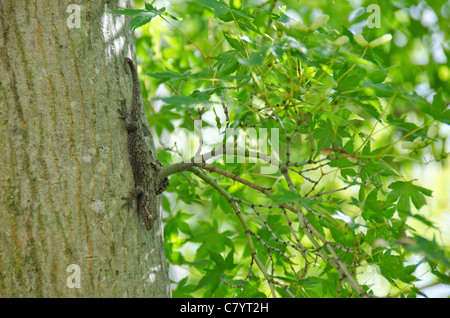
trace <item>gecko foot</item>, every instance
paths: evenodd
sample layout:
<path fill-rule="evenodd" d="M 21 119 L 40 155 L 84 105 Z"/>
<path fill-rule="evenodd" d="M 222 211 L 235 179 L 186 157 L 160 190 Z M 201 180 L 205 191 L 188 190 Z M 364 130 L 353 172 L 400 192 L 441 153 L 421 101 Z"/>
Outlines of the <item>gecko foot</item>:
<path fill-rule="evenodd" d="M 128 197 L 122 197 L 121 199 L 125 201 L 126 201 L 122 206 L 122 207 L 126 207 L 129 209 L 130 209 L 133 203 L 138 197 L 140 195 L 143 193 L 144 193 L 144 191 L 142 187 L 137 187 L 131 191 Z"/>

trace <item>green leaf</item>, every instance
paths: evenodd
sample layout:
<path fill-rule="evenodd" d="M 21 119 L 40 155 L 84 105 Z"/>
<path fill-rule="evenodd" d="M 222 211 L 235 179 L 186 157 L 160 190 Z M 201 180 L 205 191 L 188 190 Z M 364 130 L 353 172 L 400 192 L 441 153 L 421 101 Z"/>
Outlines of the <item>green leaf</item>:
<path fill-rule="evenodd" d="M 196 98 L 188 96 L 168 96 L 170 97 L 165 97 L 157 98 L 170 105 L 173 105 L 179 107 L 177 108 L 184 107 L 182 108 L 187 107 L 199 104 L 207 103 L 209 99 L 210 98 Z"/>
<path fill-rule="evenodd" d="M 417 265 L 409 265 L 400 269 L 398 275 L 398 279 L 406 283 L 410 283 L 418 280 L 417 279 L 413 274 L 412 274 L 415 270 L 417 267 Z"/>
<path fill-rule="evenodd" d="M 247 282 L 242 288 L 239 292 L 236 297 L 239 298 L 266 298 L 267 296 L 259 290 L 259 285 L 257 284 L 249 283 Z M 236 284 L 242 283 L 241 282 L 241 281 L 236 282 Z"/>
<path fill-rule="evenodd" d="M 131 32 L 138 28 L 150 22 L 154 18 L 164 13 L 166 8 L 157 9 L 149 4 L 145 4 L 146 10 L 126 9 L 121 10 L 107 11 L 109 13 L 125 15 L 134 16 L 130 22 L 130 26 Z"/>
<path fill-rule="evenodd" d="M 215 263 L 217 268 L 219 269 L 223 269 L 224 267 L 225 262 L 222 256 L 218 253 L 212 251 L 208 251 L 210 252 L 210 256 L 211 260 Z"/>
<path fill-rule="evenodd" d="M 131 21 L 130 22 L 130 27 L 131 31 L 133 31 L 138 28 L 148 23 L 153 19 L 154 15 L 148 16 L 150 15 L 139 15 L 134 17 L 133 17 Z"/>
<path fill-rule="evenodd" d="M 419 137 L 428 138 L 426 132 L 426 131 L 423 127 L 419 127 L 415 124 L 410 122 L 406 122 L 406 116 L 405 116 L 400 119 L 395 119 L 392 115 L 388 115 L 386 119 L 387 123 L 388 123 L 395 126 L 400 128 L 406 132 L 411 134 L 409 138 L 411 140 L 412 140 L 417 137 Z"/>
<path fill-rule="evenodd" d="M 349 243 L 349 241 L 346 235 L 342 229 L 335 226 L 330 222 L 328 222 L 327 227 L 329 229 L 332 236 L 335 241 L 339 244 L 345 246 L 352 246 L 351 241 Z"/>
<path fill-rule="evenodd" d="M 196 76 L 192 74 L 189 70 L 182 73 L 170 71 L 170 70 L 165 71 L 167 72 L 163 72 L 145 73 L 145 74 L 149 76 L 159 80 L 157 84 L 160 84 L 171 81 L 180 80 L 184 80 L 190 78 L 195 78 Z"/>
<path fill-rule="evenodd" d="M 374 93 L 377 97 L 388 98 L 393 96 L 395 92 L 393 88 L 390 83 L 375 83 L 368 81 L 367 81 L 363 83 L 363 87 L 367 88 Z"/>
<path fill-rule="evenodd" d="M 221 271 L 213 270 L 208 270 L 206 274 L 202 277 L 195 288 L 195 290 L 197 290 L 201 288 L 211 284 L 213 285 L 217 285 L 220 280 L 221 275 L 222 277 L 222 273 Z"/>
<path fill-rule="evenodd" d="M 394 279 L 398 279 L 399 274 L 399 270 L 401 271 L 402 267 L 401 258 L 400 256 L 390 254 L 390 251 L 387 251 L 382 254 L 378 256 L 377 254 L 377 258 L 378 260 L 376 263 L 379 265 L 381 274 L 389 281 L 394 284 L 395 284 Z"/>
<path fill-rule="evenodd" d="M 380 119 L 380 114 L 378 110 L 373 104 L 378 104 L 379 106 L 379 103 L 374 102 L 370 101 L 366 101 L 364 102 L 360 101 L 356 101 L 359 106 L 370 116 L 378 120 Z"/>
<path fill-rule="evenodd" d="M 124 9 L 120 10 L 106 11 L 108 13 L 116 14 L 127 15 L 134 16 L 142 14 L 147 12 L 146 10 L 132 9 Z"/>
<path fill-rule="evenodd" d="M 227 33 L 224 33 L 224 36 L 227 41 L 230 45 L 232 47 L 237 50 L 243 50 L 244 48 L 244 47 L 240 41 L 240 40 L 231 35 Z"/>
<path fill-rule="evenodd" d="M 379 70 L 377 70 L 373 72 L 369 75 L 370 80 L 374 83 L 380 83 L 384 81 L 387 76 L 387 74 L 385 71 Z"/>
<path fill-rule="evenodd" d="M 214 9 L 215 18 L 231 11 L 231 8 L 226 5 L 222 0 L 197 0 L 197 2 Z"/>
<path fill-rule="evenodd" d="M 432 105 L 431 105 L 425 101 L 418 103 L 417 104 L 420 109 L 431 116 L 435 119 L 442 122 L 450 125 L 450 110 L 445 104 L 443 94 L 441 89 L 435 96 L 434 96 Z"/>
<path fill-rule="evenodd" d="M 313 135 L 315 142 L 316 140 L 317 147 L 316 152 L 318 152 L 324 149 L 330 148 L 335 137 L 334 131 L 330 123 L 328 122 L 323 121 L 319 122 L 318 127 L 313 131 Z"/>
<path fill-rule="evenodd" d="M 431 273 L 437 277 L 443 284 L 450 285 L 450 277 L 448 275 L 440 273 L 438 270 L 431 270 Z"/>
<path fill-rule="evenodd" d="M 414 214 L 410 217 L 412 217 L 420 221 L 424 224 L 430 227 L 437 229 L 437 228 L 432 221 L 428 220 L 425 216 L 418 214 Z"/>
<path fill-rule="evenodd" d="M 380 182 L 382 181 L 381 176 L 391 176 L 396 174 L 385 164 L 385 163 L 372 160 L 365 164 L 365 165 L 361 170 L 360 177 L 361 175 L 362 180 L 365 180 L 369 178 L 372 179 L 370 180 L 376 182 Z M 376 155 L 376 152 L 378 152 L 378 149 L 372 152 L 372 155 Z M 373 176 L 376 175 L 375 177 Z"/>
<path fill-rule="evenodd" d="M 414 238 L 415 244 L 409 245 L 405 247 L 412 252 L 420 252 L 424 254 L 428 262 L 434 265 L 436 262 L 440 262 L 446 266 L 450 266 L 450 259 L 448 253 L 441 247 L 437 243 L 434 238 L 431 240 L 417 234 L 414 234 Z"/>
<path fill-rule="evenodd" d="M 390 184 L 389 188 L 393 190 L 388 194 L 387 201 L 390 203 L 397 202 L 397 208 L 398 212 L 404 215 L 410 215 L 410 201 L 412 201 L 415 207 L 419 209 L 425 205 L 426 201 L 425 196 L 431 196 L 432 191 L 422 187 L 414 185 L 411 181 L 405 182 L 401 181 L 397 181 Z"/>
<path fill-rule="evenodd" d="M 172 296 L 175 298 L 193 298 L 192 294 L 195 290 L 195 286 L 187 283 L 189 278 L 190 277 L 186 277 L 184 278 L 178 282 L 176 290 L 172 290 Z"/>
<path fill-rule="evenodd" d="M 253 20 L 254 18 L 253 16 L 242 10 L 233 8 L 231 9 L 234 15 L 236 16 L 236 15 L 246 19 L 250 19 Z"/>
<path fill-rule="evenodd" d="M 282 188 L 280 188 L 280 193 L 275 194 L 268 197 L 271 199 L 275 202 L 281 205 L 282 204 L 293 203 L 291 202 L 299 201 L 304 207 L 312 209 L 313 208 L 319 203 L 314 200 L 305 198 L 303 198 L 299 193 L 295 193 L 286 189 Z"/>
<path fill-rule="evenodd" d="M 384 203 L 384 202 L 378 200 L 378 189 L 373 189 L 367 196 L 364 203 L 363 211 L 362 215 L 365 220 L 376 219 L 382 216 L 385 209 L 382 208 Z M 393 215 L 390 215 L 389 219 Z"/>
<path fill-rule="evenodd" d="M 147 11 L 154 11 L 155 9 L 151 4 L 147 3 L 145 3 L 144 6 Z"/>
<path fill-rule="evenodd" d="M 265 55 L 264 54 L 263 52 L 252 52 L 249 57 L 250 58 L 238 58 L 239 63 L 243 65 L 250 66 L 261 66 L 264 60 Z"/>
<path fill-rule="evenodd" d="M 237 59 L 231 58 L 232 59 L 223 60 L 219 67 L 218 76 L 220 78 L 224 78 L 230 75 L 236 71 L 237 71 L 240 65 Z"/>

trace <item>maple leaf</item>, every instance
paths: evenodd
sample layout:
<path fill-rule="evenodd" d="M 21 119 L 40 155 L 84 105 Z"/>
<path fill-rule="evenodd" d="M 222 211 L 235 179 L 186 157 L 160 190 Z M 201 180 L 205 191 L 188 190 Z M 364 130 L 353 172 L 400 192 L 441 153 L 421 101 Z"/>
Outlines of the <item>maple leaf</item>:
<path fill-rule="evenodd" d="M 431 190 L 415 185 L 410 181 L 402 182 L 404 181 L 397 181 L 390 184 L 389 187 L 392 190 L 388 195 L 386 202 L 387 203 L 391 204 L 397 201 L 397 210 L 400 214 L 405 216 L 410 214 L 410 200 L 413 204 L 418 210 L 426 204 L 426 200 L 425 196 L 431 196 L 432 192 Z"/>

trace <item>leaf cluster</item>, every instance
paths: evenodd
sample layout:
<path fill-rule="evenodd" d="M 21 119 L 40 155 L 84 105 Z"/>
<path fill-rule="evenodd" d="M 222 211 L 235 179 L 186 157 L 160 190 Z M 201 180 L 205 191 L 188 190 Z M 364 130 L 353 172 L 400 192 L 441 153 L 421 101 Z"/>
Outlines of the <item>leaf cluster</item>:
<path fill-rule="evenodd" d="M 390 284 L 389 295 L 414 297 L 423 294 L 416 286 L 419 265 L 424 263 L 439 283 L 448 284 L 449 251 L 438 243 L 435 237 L 426 237 L 411 226 L 411 219 L 436 232 L 438 227 L 421 213 L 433 193 L 407 177 L 407 170 L 411 165 L 430 160 L 446 164 L 445 137 L 437 131 L 450 123 L 449 96 L 442 79 L 430 75 L 439 65 L 431 63 L 425 71 L 435 92 L 432 99 L 411 89 L 417 79 L 408 77 L 414 66 L 395 63 L 404 58 L 397 45 L 384 34 L 394 33 L 400 19 L 405 19 L 404 8 L 415 9 L 406 2 L 384 3 L 381 29 L 362 29 L 367 45 L 355 33 L 345 16 L 357 23 L 368 16 L 361 8 L 353 10 L 347 4 L 319 5 L 319 15 L 305 3 L 300 9 L 296 1 L 245 1 L 199 0 L 173 4 L 170 11 L 147 4 L 144 10 L 123 10 L 117 13 L 133 15 L 132 30 L 152 21 L 149 28 L 138 41 L 138 53 L 143 61 L 146 83 L 151 83 L 146 99 L 162 86 L 171 94 L 147 99 L 163 105 L 157 112 L 149 106 L 149 122 L 163 141 L 165 134 L 176 134 L 177 128 L 195 129 L 194 120 L 201 120 L 200 132 L 215 131 L 218 136 L 225 136 L 226 128 L 242 133 L 253 129 L 276 129 L 280 132 L 276 141 L 272 135 L 266 139 L 273 152 L 277 141 L 279 171 L 270 175 L 261 174 L 262 159 L 256 163 L 249 160 L 253 149 L 242 154 L 245 160 L 228 163 L 218 160 L 211 162 L 207 175 L 190 168 L 173 175 L 162 207 L 171 214 L 165 219 L 166 256 L 170 265 L 187 269 L 190 274 L 176 283 L 174 297 L 371 297 L 374 277 L 378 274 Z M 171 165 L 178 147 L 162 143 L 159 157 L 166 167 Z M 412 31 L 422 30 L 411 15 L 407 17 L 410 24 L 398 28 L 413 39 Z M 369 278 L 363 274 L 371 271 L 378 272 Z"/>

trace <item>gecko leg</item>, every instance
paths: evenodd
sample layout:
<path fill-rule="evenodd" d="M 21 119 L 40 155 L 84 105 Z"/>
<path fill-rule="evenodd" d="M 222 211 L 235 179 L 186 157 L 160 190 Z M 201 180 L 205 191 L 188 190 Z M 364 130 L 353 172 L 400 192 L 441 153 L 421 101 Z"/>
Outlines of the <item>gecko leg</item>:
<path fill-rule="evenodd" d="M 123 205 L 123 207 L 127 207 L 129 209 L 132 205 L 132 204 L 140 195 L 144 193 L 144 189 L 141 187 L 137 187 L 131 191 L 128 197 L 122 197 L 122 200 L 126 201 Z"/>
<path fill-rule="evenodd" d="M 129 114 L 127 110 L 126 104 L 126 100 L 124 98 L 121 102 L 121 107 L 116 110 L 119 112 L 119 118 L 123 120 L 125 122 L 127 130 L 130 131 L 134 131 L 138 129 L 137 125 L 130 120 L 130 118 Z"/>

